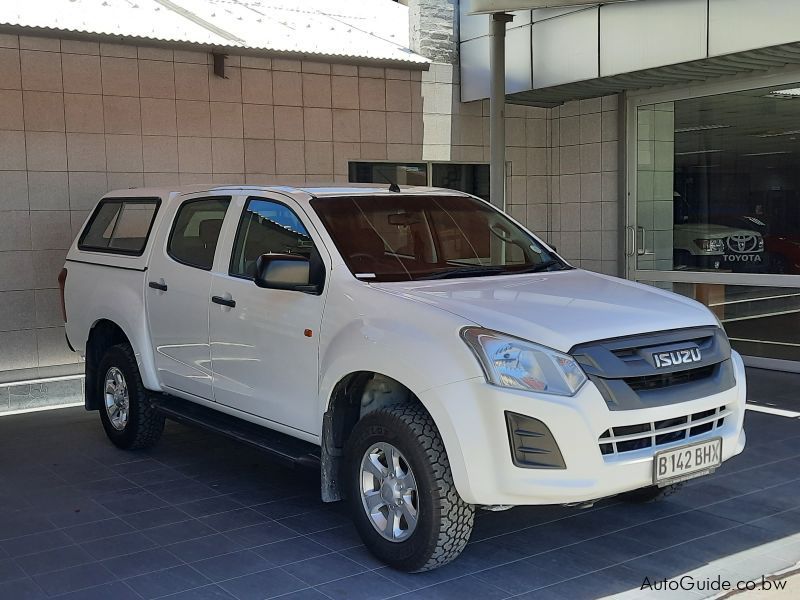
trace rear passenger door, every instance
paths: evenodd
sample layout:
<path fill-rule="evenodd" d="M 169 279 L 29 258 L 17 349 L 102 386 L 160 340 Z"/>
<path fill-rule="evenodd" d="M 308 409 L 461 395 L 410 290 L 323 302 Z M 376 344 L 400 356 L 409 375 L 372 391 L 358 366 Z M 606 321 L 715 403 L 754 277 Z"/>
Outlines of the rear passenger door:
<path fill-rule="evenodd" d="M 168 231 L 161 233 L 159 246 L 154 249 L 147 274 L 147 306 L 150 335 L 154 348 L 155 363 L 162 385 L 181 395 L 213 400 L 212 379 L 208 333 L 208 308 L 211 285 L 211 271 L 222 226 L 230 201 L 230 197 L 197 197 L 188 199 L 180 203 L 173 218 L 166 217 L 163 225 Z"/>

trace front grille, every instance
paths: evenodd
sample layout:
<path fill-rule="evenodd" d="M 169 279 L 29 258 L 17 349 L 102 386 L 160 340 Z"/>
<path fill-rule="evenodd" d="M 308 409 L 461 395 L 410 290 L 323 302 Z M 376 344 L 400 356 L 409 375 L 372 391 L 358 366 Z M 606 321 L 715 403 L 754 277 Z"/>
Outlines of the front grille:
<path fill-rule="evenodd" d="M 632 390 L 637 391 L 643 391 L 659 389 L 681 384 L 689 383 L 702 380 L 712 376 L 717 365 L 706 366 L 669 373 L 659 373 L 652 375 L 624 378 L 625 381 Z"/>
<path fill-rule="evenodd" d="M 605 455 L 614 455 L 690 439 L 723 426 L 726 417 L 732 413 L 724 405 L 717 408 L 663 420 L 646 423 L 608 428 L 600 437 L 598 441 L 601 453 Z"/>
<path fill-rule="evenodd" d="M 730 345 L 723 331 L 714 325 L 633 335 L 584 343 L 573 347 L 569 352 L 579 363 L 589 379 L 599 391 L 611 411 L 635 410 L 657 406 L 674 405 L 718 394 L 735 386 L 734 368 L 730 356 Z M 695 362 L 656 366 L 656 354 L 692 349 Z"/>

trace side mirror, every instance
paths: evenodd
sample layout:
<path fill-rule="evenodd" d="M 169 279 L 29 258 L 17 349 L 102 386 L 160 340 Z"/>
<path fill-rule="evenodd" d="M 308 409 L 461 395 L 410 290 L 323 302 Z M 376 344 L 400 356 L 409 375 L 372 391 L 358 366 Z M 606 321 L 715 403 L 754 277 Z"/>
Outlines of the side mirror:
<path fill-rule="evenodd" d="M 310 262 L 308 258 L 303 256 L 286 254 L 263 254 L 256 260 L 256 273 L 254 281 L 257 286 L 262 288 L 298 291 L 315 294 L 319 294 L 319 286 L 310 282 Z"/>

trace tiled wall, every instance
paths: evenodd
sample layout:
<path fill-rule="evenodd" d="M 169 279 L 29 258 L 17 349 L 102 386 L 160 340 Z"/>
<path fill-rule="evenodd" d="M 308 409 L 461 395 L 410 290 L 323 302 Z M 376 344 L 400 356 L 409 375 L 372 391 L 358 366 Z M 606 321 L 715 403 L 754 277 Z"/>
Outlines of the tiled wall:
<path fill-rule="evenodd" d="M 620 188 L 618 95 L 567 103 L 552 109 L 551 129 L 553 143 L 550 150 L 551 170 L 550 185 L 551 209 L 551 240 L 565 257 L 583 268 L 614 275 L 619 275 L 619 225 L 621 202 Z"/>
<path fill-rule="evenodd" d="M 459 103 L 457 70 L 446 64 L 433 64 L 428 72 L 269 58 L 229 56 L 225 80 L 213 75 L 207 53 L 79 41 L 0 35 L 0 383 L 81 372 L 83 367 L 65 345 L 56 280 L 67 249 L 97 199 L 109 189 L 197 182 L 283 184 L 346 181 L 349 160 L 488 162 L 488 102 Z M 611 216 L 616 203 L 615 104 L 600 100 L 553 109 L 507 106 L 508 211 L 559 246 L 566 256 L 590 268 L 612 272 L 616 221 Z"/>

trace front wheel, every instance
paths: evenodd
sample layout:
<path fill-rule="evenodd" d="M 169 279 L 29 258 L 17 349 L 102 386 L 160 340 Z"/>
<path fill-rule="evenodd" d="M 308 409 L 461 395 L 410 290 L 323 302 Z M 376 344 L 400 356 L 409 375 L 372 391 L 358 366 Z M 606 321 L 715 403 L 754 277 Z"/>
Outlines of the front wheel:
<path fill-rule="evenodd" d="M 395 568 L 409 572 L 419 572 L 433 569 L 448 563 L 459 555 L 469 540 L 474 520 L 474 506 L 463 501 L 456 491 L 444 445 L 433 420 L 424 408 L 418 405 L 396 405 L 368 413 L 356 425 L 348 441 L 345 466 L 349 492 L 348 499 L 356 527 L 366 546 L 380 559 Z"/>
<path fill-rule="evenodd" d="M 151 406 L 139 372 L 135 356 L 131 347 L 127 344 L 119 344 L 108 349 L 98 365 L 96 384 L 99 388 L 99 396 L 102 400 L 100 411 L 101 420 L 108 438 L 117 446 L 124 449 L 137 449 L 151 447 L 160 439 L 166 419 Z"/>

